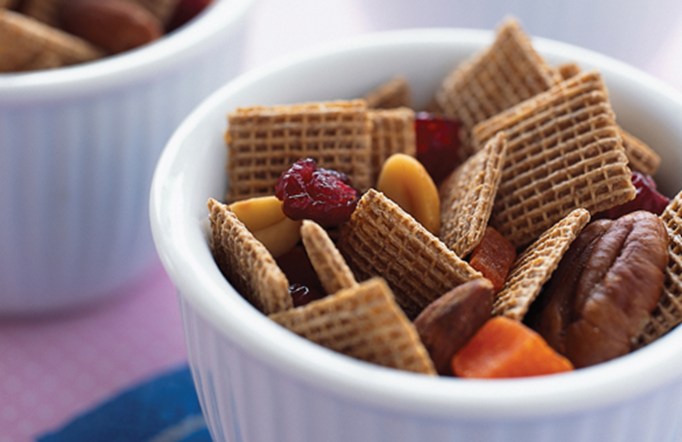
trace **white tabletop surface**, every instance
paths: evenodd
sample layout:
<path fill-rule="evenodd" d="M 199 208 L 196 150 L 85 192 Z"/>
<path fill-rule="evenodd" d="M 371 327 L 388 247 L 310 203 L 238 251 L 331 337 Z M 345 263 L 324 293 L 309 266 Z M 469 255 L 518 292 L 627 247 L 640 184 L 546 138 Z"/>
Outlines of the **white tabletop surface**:
<path fill-rule="evenodd" d="M 557 16 L 566 12 L 558 6 L 567 1 L 548 2 L 555 8 L 544 12 L 555 17 L 537 18 L 538 11 L 531 13 L 520 6 L 540 0 L 303 0 L 259 0 L 253 19 L 247 45 L 245 69 L 251 69 L 277 58 L 326 42 L 335 41 L 366 33 L 392 29 L 435 26 L 442 27 L 452 26 L 481 27 L 482 23 L 492 27 L 511 13 L 519 18 L 523 26 L 531 33 L 536 29 L 545 37 L 572 36 L 570 29 L 544 28 L 537 22 L 562 23 L 564 18 Z M 618 4 L 635 4 L 632 16 L 650 16 L 659 7 L 665 15 L 665 7 L 674 4 L 674 16 L 665 30 L 657 30 L 660 18 L 652 17 L 638 29 L 623 29 L 620 40 L 612 36 L 618 35 L 615 29 L 606 30 L 589 28 L 590 24 L 585 24 L 581 36 L 570 42 L 604 52 L 605 47 L 613 48 L 611 55 L 624 60 L 682 89 L 682 3 L 677 0 L 653 0 L 649 2 L 638 2 L 634 0 L 623 0 Z M 456 9 L 456 3 L 486 5 L 485 18 L 480 8 L 465 15 L 442 8 Z M 656 39 L 647 43 L 645 54 L 637 57 L 629 50 L 645 38 Z M 603 39 L 592 44 L 590 39 L 583 36 L 589 31 L 593 31 Z M 570 4 L 579 9 L 582 2 L 594 9 L 592 0 L 573 0 Z M 622 14 L 611 19 L 613 23 L 623 22 L 628 18 Z M 614 2 L 611 0 L 599 0 L 598 4 Z"/>

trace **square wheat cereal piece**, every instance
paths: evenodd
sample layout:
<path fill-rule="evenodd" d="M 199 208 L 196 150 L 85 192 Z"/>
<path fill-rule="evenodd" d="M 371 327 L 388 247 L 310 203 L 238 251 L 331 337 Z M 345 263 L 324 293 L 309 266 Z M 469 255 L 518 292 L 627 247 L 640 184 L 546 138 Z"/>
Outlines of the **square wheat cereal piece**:
<path fill-rule="evenodd" d="M 413 156 L 416 156 L 416 136 L 414 126 L 415 113 L 412 109 L 404 107 L 400 107 L 402 108 L 370 110 L 369 115 L 372 122 L 372 134 L 371 138 L 372 150 L 372 183 L 376 183 L 384 162 L 387 158 L 396 153 L 402 153 Z"/>
<path fill-rule="evenodd" d="M 623 145 L 625 153 L 628 158 L 630 168 L 649 175 L 654 175 L 658 169 L 661 160 L 659 155 L 643 141 L 621 128 L 619 128 L 620 134 L 623 140 Z M 579 66 L 574 63 L 567 63 L 556 67 L 564 80 L 577 76 L 581 71 Z"/>
<path fill-rule="evenodd" d="M 539 294 L 544 284 L 548 281 L 560 262 L 563 256 L 591 218 L 589 212 L 584 209 L 576 209 L 547 230 L 518 257 L 511 270 L 504 286 L 496 296 L 493 307 L 493 315 L 501 315 L 521 321 L 527 313 L 530 306 Z"/>
<path fill-rule="evenodd" d="M 17 72 L 22 71 L 24 66 L 29 64 L 43 53 L 43 40 L 39 34 L 37 35 L 32 31 L 33 27 L 33 20 L 14 12 L 0 9 L 0 39 L 3 43 L 0 47 L 0 72 Z"/>
<path fill-rule="evenodd" d="M 218 267 L 244 298 L 264 314 L 276 313 L 293 307 L 293 302 L 288 290 L 289 284 L 286 277 L 264 245 L 255 238 L 252 234 L 227 206 L 211 198 L 208 202 L 209 216 L 211 227 L 210 246 Z"/>
<path fill-rule="evenodd" d="M 473 153 L 469 138 L 470 132 L 475 125 L 555 85 L 560 79 L 556 70 L 549 66 L 533 47 L 530 39 L 516 20 L 508 19 L 499 27 L 493 44 L 483 52 L 454 69 L 444 80 L 436 94 L 436 100 L 446 116 L 455 118 L 461 121 L 464 153 L 468 156 Z"/>
<path fill-rule="evenodd" d="M 36 69 L 55 67 L 57 57 L 60 66 L 78 63 L 97 59 L 104 55 L 101 51 L 85 41 L 81 39 L 44 24 L 34 19 L 12 11 L 0 9 L 0 41 L 4 42 L 0 47 L 0 72 L 19 72 L 25 70 L 27 66 Z M 46 66 L 40 65 L 39 60 L 45 60 Z M 46 52 L 55 55 L 53 56 L 45 56 Z"/>
<path fill-rule="evenodd" d="M 500 132 L 491 139 L 482 150 L 470 157 L 448 177 L 443 182 L 440 187 L 441 205 L 441 224 L 440 237 L 442 241 L 460 257 L 465 257 L 479 244 L 483 237 L 491 215 L 498 186 L 500 182 L 507 147 L 506 136 L 505 132 Z"/>
<path fill-rule="evenodd" d="M 308 257 L 323 287 L 328 294 L 333 294 L 341 290 L 355 286 L 357 283 L 351 270 L 327 233 L 321 226 L 314 222 L 309 220 L 304 220 L 301 227 L 301 237 Z"/>
<path fill-rule="evenodd" d="M 389 287 L 381 278 L 374 278 L 360 284 L 308 304 L 304 306 L 269 316 L 276 322 L 295 333 L 327 348 L 358 359 L 383 366 L 431 375 L 435 375 L 435 370 L 413 324 L 409 321 L 396 303 Z"/>
<path fill-rule="evenodd" d="M 458 285 L 481 276 L 481 274 L 460 258 L 436 237 L 395 203 L 376 190 L 370 189 L 360 200 L 349 221 L 342 226 L 338 246 L 359 281 L 375 276 L 383 277 L 391 287 L 398 303 L 410 319 L 414 319 L 428 304 Z"/>
<path fill-rule="evenodd" d="M 62 66 L 62 61 L 60 57 L 56 54 L 51 52 L 42 52 L 33 59 L 27 63 L 22 66 L 21 71 L 29 71 L 58 68 Z"/>
<path fill-rule="evenodd" d="M 382 109 L 388 109 L 400 107 L 411 107 L 411 90 L 408 82 L 406 78 L 402 76 L 396 76 L 368 92 L 364 97 L 369 108 Z"/>
<path fill-rule="evenodd" d="M 652 313 L 650 320 L 643 329 L 642 333 L 637 340 L 637 344 L 641 346 L 649 343 L 664 335 L 677 326 L 682 322 L 682 191 L 672 200 L 661 215 L 661 220 L 665 223 L 669 238 L 669 258 L 665 273 L 665 277 L 663 291 L 658 304 Z"/>
<path fill-rule="evenodd" d="M 560 65 L 556 69 L 558 74 L 562 80 L 566 80 L 575 76 L 579 74 L 581 70 L 580 66 L 576 63 L 572 62 L 568 62 Z"/>
<path fill-rule="evenodd" d="M 659 155 L 654 150 L 641 140 L 625 130 L 621 129 L 620 134 L 623 140 L 623 144 L 629 163 L 630 168 L 648 175 L 655 175 L 660 165 L 661 159 Z"/>
<path fill-rule="evenodd" d="M 157 17 L 162 24 L 168 24 L 172 17 L 180 1 L 181 0 L 132 0 L 132 1 L 141 5 L 151 12 L 156 17 Z"/>
<path fill-rule="evenodd" d="M 427 103 L 424 107 L 423 110 L 425 112 L 437 115 L 437 116 L 441 116 L 445 115 L 445 113 L 438 103 L 435 94 Z"/>
<path fill-rule="evenodd" d="M 226 200 L 232 202 L 253 197 L 271 195 L 281 174 L 299 159 L 310 157 L 317 161 L 318 166 L 335 170 L 347 174 L 353 186 L 364 192 L 371 184 L 371 133 L 372 127 L 365 100 L 351 100 L 283 105 L 246 107 L 237 109 L 228 115 L 228 127 L 225 137 L 228 150 L 228 162 L 227 166 L 229 186 Z"/>
<path fill-rule="evenodd" d="M 490 224 L 517 247 L 530 243 L 544 231 L 576 208 L 582 207 L 594 214 L 629 201 L 635 197 L 628 161 L 601 76 L 595 72 L 586 72 L 558 84 L 554 87 L 476 126 L 473 135 L 476 146 L 482 146 L 499 131 L 505 131 L 508 138 L 508 148 Z"/>

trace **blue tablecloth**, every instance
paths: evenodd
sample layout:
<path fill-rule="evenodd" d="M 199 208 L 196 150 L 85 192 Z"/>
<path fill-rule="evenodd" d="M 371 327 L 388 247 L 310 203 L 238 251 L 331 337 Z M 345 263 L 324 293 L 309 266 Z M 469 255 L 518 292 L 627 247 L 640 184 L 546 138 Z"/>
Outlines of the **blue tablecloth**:
<path fill-rule="evenodd" d="M 201 412 L 188 367 L 184 365 L 125 391 L 79 416 L 61 428 L 39 437 L 38 442 L 72 442 L 89 441 L 125 442 L 138 441 L 163 442 L 207 442 L 211 439 Z"/>

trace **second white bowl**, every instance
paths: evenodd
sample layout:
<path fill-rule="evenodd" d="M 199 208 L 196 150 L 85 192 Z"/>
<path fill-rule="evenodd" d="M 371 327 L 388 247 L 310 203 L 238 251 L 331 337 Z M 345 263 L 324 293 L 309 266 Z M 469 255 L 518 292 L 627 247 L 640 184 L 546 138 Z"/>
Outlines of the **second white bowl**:
<path fill-rule="evenodd" d="M 255 0 L 219 0 L 188 24 L 152 44 L 95 62 L 55 70 L 0 75 L 0 266 L 0 315 L 52 312 L 91 302 L 112 294 L 141 275 L 157 261 L 150 233 L 147 205 L 152 173 L 161 150 L 180 121 L 208 94 L 239 73 L 249 15 Z"/>

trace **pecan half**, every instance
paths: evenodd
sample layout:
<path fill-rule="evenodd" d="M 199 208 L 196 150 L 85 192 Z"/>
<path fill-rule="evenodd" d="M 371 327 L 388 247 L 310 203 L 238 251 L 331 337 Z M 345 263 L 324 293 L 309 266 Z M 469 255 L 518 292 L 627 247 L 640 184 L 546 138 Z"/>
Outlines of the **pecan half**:
<path fill-rule="evenodd" d="M 658 217 L 648 212 L 638 211 L 614 220 L 602 220 L 594 222 L 586 227 L 563 258 L 557 270 L 548 284 L 529 318 L 529 322 L 555 349 L 569 358 L 576 367 L 583 367 L 609 360 L 629 352 L 634 348 L 633 344 L 657 303 L 661 293 L 668 256 L 667 252 L 668 238 L 665 227 Z"/>
<path fill-rule="evenodd" d="M 442 375 L 452 375 L 451 360 L 453 356 L 475 333 L 491 315 L 494 293 L 494 289 L 491 282 L 484 278 L 478 278 L 460 285 L 456 287 L 431 303 L 419 314 L 414 323 L 419 335 L 431 358 L 438 373 Z"/>

